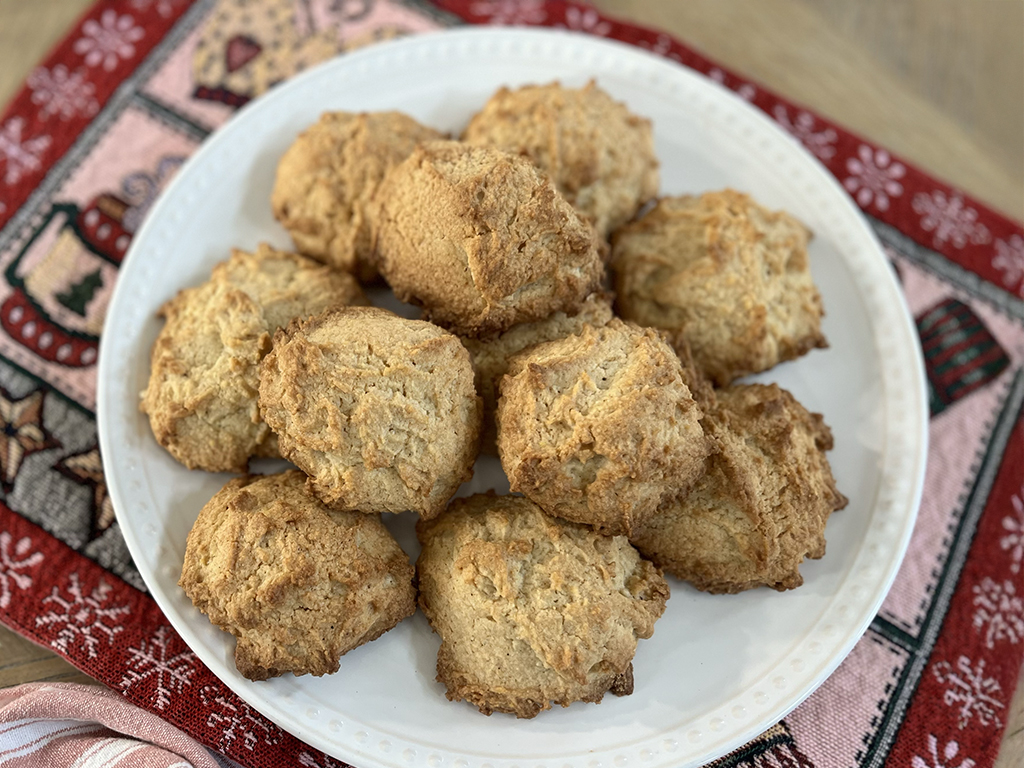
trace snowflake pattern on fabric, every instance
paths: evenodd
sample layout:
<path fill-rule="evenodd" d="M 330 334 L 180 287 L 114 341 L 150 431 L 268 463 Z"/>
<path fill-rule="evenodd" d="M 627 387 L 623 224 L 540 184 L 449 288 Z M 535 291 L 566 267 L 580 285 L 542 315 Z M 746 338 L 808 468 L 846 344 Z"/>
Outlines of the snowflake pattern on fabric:
<path fill-rule="evenodd" d="M 21 117 L 11 117 L 0 129 L 0 160 L 5 163 L 4 180 L 5 184 L 12 185 L 16 183 L 27 173 L 39 170 L 41 166 L 40 155 L 51 145 L 51 138 L 45 135 L 26 139 L 21 138 L 25 120 Z"/>
<path fill-rule="evenodd" d="M 325 755 L 319 758 L 304 750 L 299 756 L 298 763 L 305 768 L 347 768 L 347 764 L 341 762 Z"/>
<path fill-rule="evenodd" d="M 6 608 L 10 605 L 14 586 L 23 591 L 27 589 L 33 584 L 33 579 L 22 571 L 34 567 L 44 560 L 44 553 L 37 551 L 29 553 L 33 546 L 32 540 L 26 536 L 18 540 L 11 550 L 12 536 L 8 531 L 0 531 L 0 608 Z"/>
<path fill-rule="evenodd" d="M 490 24 L 499 25 L 541 24 L 547 19 L 544 0 L 481 0 L 472 4 L 470 10 L 473 14 L 484 17 Z"/>
<path fill-rule="evenodd" d="M 756 87 L 750 83 L 744 83 L 736 89 L 737 96 L 738 95 L 746 101 L 753 101 L 757 94 Z"/>
<path fill-rule="evenodd" d="M 776 121 L 817 157 L 822 160 L 829 160 L 836 154 L 836 148 L 832 145 L 839 139 L 836 131 L 829 126 L 820 132 L 815 130 L 815 117 L 805 110 L 797 113 L 795 118 L 791 121 L 785 105 L 775 105 L 773 112 Z"/>
<path fill-rule="evenodd" d="M 130 657 L 127 670 L 119 684 L 123 694 L 133 688 L 152 686 L 153 692 L 150 698 L 156 709 L 164 710 L 170 702 L 172 695 L 181 693 L 186 686 L 191 684 L 190 679 L 195 673 L 196 655 L 186 649 L 173 654 L 172 643 L 177 640 L 176 644 L 184 647 L 184 643 L 177 636 L 169 625 L 161 625 L 149 640 L 142 640 L 137 648 L 129 648 Z"/>
<path fill-rule="evenodd" d="M 77 115 L 92 116 L 99 110 L 99 104 L 94 97 L 95 89 L 93 84 L 87 80 L 87 73 L 80 68 L 72 72 L 65 66 L 60 64 L 50 69 L 39 67 L 32 72 L 27 79 L 27 84 L 32 92 L 31 101 L 40 106 L 39 119 L 44 120 L 58 114 L 62 120 L 68 120 Z"/>
<path fill-rule="evenodd" d="M 941 759 L 938 754 L 938 738 L 930 733 L 927 737 L 928 756 L 929 762 L 917 755 L 912 756 L 911 768 L 973 768 L 976 764 L 974 760 L 964 757 L 957 763 L 952 762 L 958 758 L 959 750 L 958 742 L 951 740 L 945 744 Z"/>
<path fill-rule="evenodd" d="M 218 730 L 229 726 L 232 734 L 227 743 L 234 745 L 234 752 L 241 753 L 244 749 L 259 753 L 273 752 L 271 748 L 263 747 L 258 738 L 263 732 L 250 724 L 237 706 L 237 700 L 221 685 L 226 707 L 204 708 L 190 714 L 189 731 L 211 744 L 218 738 Z M 915 733 L 913 739 L 907 746 L 911 747 L 904 755 L 913 755 L 912 768 L 974 768 L 975 761 L 963 755 L 972 754 L 978 759 L 984 759 L 975 754 L 974 742 L 968 739 L 966 735 L 957 735 L 950 725 L 949 729 L 952 733 L 939 731 L 937 736 L 928 733 L 929 729 L 927 725 Z M 607 23 L 592 11 L 560 4 L 551 6 L 545 4 L 508 0 L 504 2 L 481 0 L 471 0 L 463 5 L 477 10 L 486 7 L 497 10 L 500 6 L 511 10 L 509 14 L 519 14 L 520 19 L 503 21 L 491 19 L 500 23 L 526 23 L 531 6 L 538 12 L 541 19 L 547 15 L 546 23 L 562 22 L 571 28 L 579 28 L 571 25 L 578 21 L 581 29 L 590 17 L 591 26 L 601 27 Z M 842 136 L 842 151 L 837 159 L 836 139 L 828 140 L 829 135 L 836 132 L 819 119 L 816 124 L 814 116 L 795 107 L 789 107 L 787 113 L 785 107 L 775 104 L 775 116 L 781 110 L 789 124 L 785 129 L 790 130 L 790 126 L 798 130 L 804 127 L 824 135 L 825 140 L 819 148 L 829 156 L 824 157 L 805 139 L 805 145 L 816 155 L 824 159 L 834 160 L 841 179 L 847 175 L 843 172 L 847 155 L 856 155 L 846 147 L 848 141 L 850 149 L 857 147 L 859 142 L 848 137 L 841 129 L 837 129 Z M 94 462 L 98 462 L 98 454 L 86 452 L 61 459 L 61 471 L 67 470 L 66 477 L 76 477 L 75 481 L 92 487 L 98 530 L 105 530 L 112 519 L 110 503 L 103 486 L 94 482 L 97 478 L 92 474 Z M 129 0 L 118 7 L 117 13 L 131 13 L 139 25 L 145 27 L 146 36 L 142 39 L 147 40 L 155 34 L 148 25 L 150 20 L 157 15 L 168 17 L 191 0 Z M 1024 514 L 1019 515 L 1020 520 L 1013 529 L 1006 522 L 1014 522 L 1013 513 L 1005 503 L 1006 493 L 1002 498 L 1006 508 L 998 510 L 997 518 L 1005 514 L 1010 516 L 1005 518 L 1003 523 L 1006 535 L 1002 541 L 1008 541 L 1003 546 L 1003 551 L 995 550 L 995 559 L 1002 571 L 996 579 L 1006 575 L 1005 569 L 1012 558 L 1011 570 L 1015 573 L 1019 572 L 1021 559 L 1021 532 L 1024 527 Z M 49 170 L 51 161 L 63 154 L 63 149 L 58 153 L 54 149 L 60 149 L 61 135 L 59 131 L 49 129 L 58 119 L 66 119 L 60 112 L 54 111 L 45 118 L 51 120 L 50 126 L 39 127 L 33 123 L 33 116 L 38 112 L 41 116 L 45 105 L 33 100 L 33 105 L 26 105 L 21 113 L 28 122 L 21 130 L 30 139 L 34 132 L 49 132 L 53 134 L 55 146 L 48 144 L 49 151 L 42 153 L 42 170 Z M 32 606 L 38 606 L 54 584 L 62 584 L 61 596 L 67 598 L 67 574 L 57 569 L 48 569 L 43 566 L 34 571 L 26 569 L 35 581 L 30 592 Z M 314 750 L 302 751 L 302 745 L 294 745 L 289 739 L 281 738 L 288 748 L 281 750 L 282 754 L 281 761 L 292 764 L 296 761 L 307 768 L 335 768 L 345 764 L 319 754 Z M 196 675 L 191 675 L 188 683 L 178 685 L 179 694 L 173 692 L 174 684 L 172 680 L 163 686 L 172 692 L 168 694 L 171 700 L 170 709 L 178 707 L 183 709 L 192 705 L 183 702 L 194 701 L 197 690 L 203 688 L 207 681 L 213 681 L 196 661 Z M 154 630 L 159 626 L 160 620 L 159 615 L 147 616 L 147 623 L 136 630 L 132 628 L 128 635 L 122 634 L 117 635 L 118 650 L 123 651 L 130 645 L 139 646 L 143 638 L 149 638 L 151 645 L 149 650 L 153 656 L 160 656 L 154 645 Z M 916 177 L 912 179 L 904 178 L 899 181 L 905 187 L 900 196 L 901 209 L 900 216 L 906 215 L 915 192 L 922 191 L 930 192 L 938 183 L 923 181 L 910 170 L 907 175 Z M 993 269 L 998 269 L 1006 274 L 989 274 L 986 278 L 996 282 L 1002 280 L 1008 284 L 1012 284 L 1007 270 L 997 264 L 1003 251 L 1000 247 L 1000 243 L 1014 244 L 1014 239 L 1020 242 L 1020 237 L 1015 235 L 1005 241 L 999 240 L 992 249 L 987 248 L 981 258 L 988 262 L 990 258 Z M 663 56 L 667 54 L 676 59 L 680 58 L 678 54 L 672 54 L 673 42 L 669 36 L 647 33 L 646 39 L 637 43 Z M 748 98 L 760 95 L 770 109 L 774 101 L 770 92 L 759 93 L 752 84 L 741 82 L 735 75 L 727 75 L 719 70 L 718 74 L 721 82 L 728 80 L 733 86 L 740 87 L 742 95 Z M 333 10 L 344 7 L 373 7 L 374 0 L 325 0 L 325 5 L 329 4 Z M 79 55 L 67 53 L 61 60 L 67 64 L 67 69 L 76 72 L 88 72 L 87 66 Z M 138 687 L 129 690 L 134 694 L 141 690 L 142 695 L 134 698 L 151 702 L 153 677 L 148 677 L 144 687 L 140 682 Z M 248 11 L 254 6 L 259 7 L 263 0 L 245 0 L 238 2 L 231 0 L 231 4 Z M 176 646 L 174 637 L 168 638 L 170 650 L 163 655 L 174 658 L 175 653 L 183 648 L 179 642 Z M 107 60 L 101 53 L 96 59 L 93 72 L 106 66 Z M 111 677 L 110 682 L 114 684 L 125 671 L 123 667 L 109 673 Z M 293 5 L 298 9 L 306 9 L 317 4 L 301 0 Z M 17 592 L 17 588 L 12 586 L 15 591 L 13 600 L 16 606 L 18 600 L 26 600 L 27 594 Z M 973 631 L 967 629 L 967 620 L 963 620 L 958 628 L 968 636 L 972 635 Z M 76 492 L 86 502 L 86 494 L 79 489 L 69 487 L 63 482 L 60 486 Z M 87 578 L 82 592 L 87 593 L 96 581 Z M 6 168 L 3 156 L 0 154 L 0 178 L 3 178 Z M 992 229 L 993 233 L 1008 237 L 1001 227 L 993 224 Z M 128 66 L 120 66 L 120 57 L 114 59 L 115 69 L 126 70 L 132 68 Z M 56 430 L 57 420 L 53 418 L 52 413 L 48 413 L 48 423 Z M 289 6 L 290 0 L 282 3 L 277 0 L 270 0 L 269 5 Z M 922 236 L 919 230 L 915 234 L 923 243 L 931 239 L 931 235 Z M 1004 690 L 1009 684 L 1000 678 L 1004 688 L 1001 698 L 1008 701 L 1008 693 Z M 948 709 L 948 717 L 941 718 L 943 722 L 952 721 L 954 709 Z M 230 2 L 209 3 L 207 8 L 214 9 Z M 963 605 L 972 597 L 970 590 L 962 590 L 967 593 L 962 600 Z M 952 735 L 965 742 L 963 746 L 948 739 Z M 910 215 L 907 224 L 916 224 L 918 216 Z M 22 472 L 21 484 L 27 485 L 25 477 L 29 473 L 27 469 Z M 75 441 L 73 451 L 81 450 L 83 443 Z M 62 66 L 49 61 L 47 66 L 55 70 Z M 12 199 L 8 204 L 13 208 L 22 205 Z M 900 223 L 900 229 L 909 233 L 911 228 Z M 77 647 L 79 657 L 84 657 L 81 643 Z M 18 537 L 16 533 L 14 538 L 6 543 L 8 549 Z M 108 602 L 121 603 L 125 600 L 108 598 Z M 0 213 L 8 207 L 0 200 Z M 80 34 L 68 40 L 67 45 L 71 45 Z M 977 641 L 984 637 L 984 629 L 980 635 L 974 635 Z M 100 10 L 96 13 L 97 21 L 102 21 L 98 15 L 103 13 L 101 5 Z M 546 7 L 557 8 L 550 14 L 546 13 Z M 621 27 L 617 24 L 612 24 L 613 33 Z M 131 208 L 127 215 L 130 216 L 139 209 Z M 45 570 L 49 574 L 45 580 L 40 572 Z M 947 657 L 952 661 L 957 657 L 955 652 Z M 245 732 L 245 725 L 255 735 L 250 738 L 251 734 Z M 211 709 L 216 709 L 217 719 L 211 715 Z M 927 744 L 921 743 L 924 735 L 928 736 Z M 139 652 L 145 649 L 145 643 L 141 648 L 132 649 Z M 989 659 L 990 668 L 995 666 L 994 660 Z M 53 631 L 60 629 L 59 625 L 53 624 Z M 990 674 L 998 677 L 993 669 L 989 669 Z M 195 13 L 194 18 L 201 18 L 201 14 Z M 973 605 L 968 611 L 974 611 L 977 606 Z M 140 632 L 138 638 L 132 633 L 136 631 Z M 69 440 L 69 450 L 60 453 L 72 452 Z M 1004 645 L 1005 651 L 1014 649 Z M 570 21 L 572 15 L 576 15 L 576 20 Z M 154 709 L 153 703 L 149 703 L 149 708 Z M 126 625 L 131 629 L 131 624 L 126 621 Z M 101 652 L 107 650 L 100 645 Z M 998 534 L 991 538 L 998 540 Z M 255 743 L 255 749 L 248 744 Z M 55 456 L 51 461 L 55 461 L 59 457 Z M 22 173 L 22 179 L 28 173 Z M 984 208 L 980 208 L 984 217 Z M 989 542 L 994 547 L 994 540 Z M 51 565 L 47 560 L 45 566 Z M 140 616 L 144 613 L 138 609 Z M 272 760 L 278 756 L 271 755 Z M 48 404 L 52 405 L 53 397 Z M 975 730 L 982 731 L 980 726 Z M 1019 649 L 1020 644 L 1013 647 Z M 382 1 L 377 7 L 383 6 Z M 187 80 L 187 74 L 182 76 Z M 0 540 L 0 546 L 5 543 Z M 102 633 L 99 637 L 102 643 Z M 812 757 L 818 757 L 811 752 Z M 418 759 L 423 760 L 422 754 Z M 0 121 L 1 128 L 4 121 Z M 1014 256 L 1012 250 L 1009 255 Z M 971 654 L 972 658 L 979 658 Z"/>
<path fill-rule="evenodd" d="M 1009 532 L 999 540 L 1002 549 L 1010 551 L 1012 562 L 1010 568 L 1013 574 L 1019 573 L 1024 555 L 1024 485 L 1019 492 L 1011 497 L 1011 503 L 1017 516 L 1005 516 L 1002 521 L 1002 528 Z"/>
<path fill-rule="evenodd" d="M 985 632 L 985 644 L 991 650 L 999 640 L 1007 639 L 1012 644 L 1017 644 L 1024 636 L 1024 602 L 1015 592 L 1014 584 L 1006 579 L 1001 585 L 987 576 L 980 584 L 975 584 L 972 590 L 974 594 L 973 604 L 978 607 L 973 616 L 973 627 Z"/>
<path fill-rule="evenodd" d="M 73 50 L 84 57 L 85 64 L 91 68 L 102 64 L 103 69 L 109 72 L 114 70 L 122 59 L 127 60 L 135 56 L 135 44 L 143 38 L 145 34 L 143 29 L 135 24 L 133 17 L 127 14 L 119 16 L 114 10 L 105 10 L 98 21 L 89 18 L 82 26 L 83 36 L 74 43 Z"/>
<path fill-rule="evenodd" d="M 1024 296 L 1024 238 L 1017 234 L 1013 234 L 1008 240 L 997 239 L 994 244 L 996 253 L 992 262 L 992 266 L 1003 274 L 1003 284 L 1011 288 L 1019 284 L 1019 292 Z"/>
<path fill-rule="evenodd" d="M 749 83 L 742 83 L 735 90 L 738 96 L 750 102 L 756 95 L 756 87 Z M 708 75 L 711 79 L 720 84 L 727 87 L 725 71 L 715 67 L 709 70 Z"/>
<path fill-rule="evenodd" d="M 926 232 L 934 232 L 934 246 L 940 247 L 949 240 L 955 248 L 961 249 L 969 242 L 973 244 L 985 244 L 991 240 L 990 232 L 984 225 L 978 222 L 978 211 L 965 205 L 962 195 L 955 193 L 949 196 L 938 189 L 929 194 L 919 193 L 914 197 L 912 205 L 914 211 L 923 216 L 920 225 Z"/>
<path fill-rule="evenodd" d="M 281 733 L 279 728 L 240 700 L 229 698 L 219 686 L 210 684 L 200 689 L 200 697 L 204 705 L 210 710 L 206 723 L 207 727 L 218 730 L 218 749 L 225 751 L 235 742 L 240 739 L 240 745 L 249 751 L 254 751 L 259 744 L 274 745 L 280 741 Z"/>
<path fill-rule="evenodd" d="M 51 646 L 66 654 L 75 646 L 83 647 L 90 658 L 96 658 L 103 641 L 109 646 L 113 644 L 116 635 L 124 630 L 121 618 L 131 613 L 128 605 L 106 605 L 112 589 L 108 583 L 101 579 L 96 587 L 88 594 L 83 592 L 78 573 L 71 573 L 65 595 L 59 587 L 54 587 L 50 595 L 42 600 L 42 604 L 53 606 L 48 612 L 35 618 L 36 628 L 48 627 L 52 630 L 60 627 L 56 637 L 50 642 Z"/>
<path fill-rule="evenodd" d="M 165 18 L 171 16 L 177 6 L 181 5 L 188 0 L 131 0 L 130 4 L 133 9 L 140 12 L 145 12 L 155 6 L 158 14 Z"/>
<path fill-rule="evenodd" d="M 565 14 L 565 23 L 558 26 L 599 36 L 607 36 L 612 30 L 611 24 L 603 20 L 594 9 L 582 9 L 575 7 L 567 7 Z"/>
<path fill-rule="evenodd" d="M 999 724 L 999 720 L 996 709 L 1004 709 L 1004 705 L 997 697 L 1002 691 L 998 682 L 993 678 L 985 676 L 985 659 L 979 660 L 976 666 L 972 666 L 971 660 L 967 656 L 960 655 L 955 669 L 948 661 L 939 662 L 933 669 L 933 674 L 939 682 L 948 685 L 944 693 L 943 700 L 946 705 L 952 707 L 960 704 L 958 725 L 962 730 L 976 716 L 981 725 Z"/>
<path fill-rule="evenodd" d="M 677 53 L 671 52 L 673 41 L 669 35 L 660 33 L 653 44 L 645 40 L 639 42 L 639 46 L 649 50 L 658 55 L 667 57 L 676 61 L 681 61 L 680 57 Z"/>
<path fill-rule="evenodd" d="M 872 204 L 880 211 L 889 210 L 891 199 L 902 195 L 904 190 L 899 180 L 905 176 L 907 170 L 903 164 L 893 160 L 885 149 L 874 149 L 862 143 L 858 149 L 858 156 L 847 159 L 846 167 L 851 176 L 844 179 L 843 185 L 855 197 L 858 204 L 864 208 Z"/>

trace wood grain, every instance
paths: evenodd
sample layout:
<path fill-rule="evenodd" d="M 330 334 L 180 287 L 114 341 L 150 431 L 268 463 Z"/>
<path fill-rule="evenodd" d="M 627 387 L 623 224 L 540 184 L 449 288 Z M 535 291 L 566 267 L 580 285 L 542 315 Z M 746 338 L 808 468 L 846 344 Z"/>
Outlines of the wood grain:
<path fill-rule="evenodd" d="M 666 30 L 726 66 L 876 142 L 1015 218 L 1024 220 L 1024 0 L 698 0 L 598 0 L 594 4 L 606 13 Z M 0 103 L 6 103 L 30 71 L 93 0 L 0 0 Z M 38 679 L 95 682 L 52 653 L 0 627 L 0 688 Z M 1024 764 L 1024 671 L 1008 716 L 1008 724 L 997 768 L 1018 768 Z"/>
<path fill-rule="evenodd" d="M 1017 0 L 857 0 L 688 0 L 684 2 L 656 2 L 652 0 L 598 0 L 593 4 L 608 14 L 667 30 L 716 61 L 872 140 L 1017 219 L 1024 219 L 1024 3 Z"/>
<path fill-rule="evenodd" d="M 81 672 L 50 650 L 34 644 L 4 627 L 0 627 L 0 688 L 14 686 L 25 682 L 54 681 L 100 685 L 97 681 Z"/>
<path fill-rule="evenodd" d="M 29 73 L 67 33 L 72 24 L 92 5 L 92 0 L 0 0 L 0 109 L 9 101 Z"/>

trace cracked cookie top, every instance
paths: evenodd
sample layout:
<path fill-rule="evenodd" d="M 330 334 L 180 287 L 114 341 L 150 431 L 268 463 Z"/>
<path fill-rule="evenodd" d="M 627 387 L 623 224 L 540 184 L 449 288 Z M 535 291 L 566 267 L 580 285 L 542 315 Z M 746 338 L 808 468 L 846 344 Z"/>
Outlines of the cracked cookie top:
<path fill-rule="evenodd" d="M 273 348 L 260 366 L 259 403 L 264 418 L 277 435 L 281 454 L 308 473 L 312 490 L 333 508 L 369 512 L 401 512 L 409 509 L 427 517 L 439 514 L 460 484 L 471 477 L 477 450 L 481 416 L 469 354 L 455 336 L 425 321 L 403 319 L 383 309 L 350 306 L 293 324 L 276 335 Z"/>
<path fill-rule="evenodd" d="M 523 493 L 551 514 L 598 527 L 609 534 L 629 533 L 665 499 L 683 492 L 700 473 L 711 446 L 699 423 L 702 413 L 683 380 L 681 361 L 659 333 L 614 319 L 601 328 L 585 326 L 580 333 L 535 346 L 513 358 L 501 385 L 497 416 L 499 455 L 513 490 Z"/>
<path fill-rule="evenodd" d="M 487 715 L 498 710 L 529 719 L 555 703 L 565 707 L 575 701 L 598 702 L 608 690 L 618 695 L 633 693 L 633 658 L 639 638 L 649 638 L 669 596 L 668 585 L 656 567 L 641 558 L 624 537 L 604 537 L 585 526 L 552 517 L 523 497 L 479 495 L 455 500 L 439 519 L 418 522 L 417 532 L 423 547 L 417 563 L 420 605 L 441 641 L 437 663 L 438 680 L 446 685 L 449 700 L 467 700 Z"/>
<path fill-rule="evenodd" d="M 425 143 L 390 174 L 380 188 L 376 236 L 378 267 L 398 298 L 423 307 L 426 318 L 464 337 L 504 331 L 515 324 L 540 320 L 557 311 L 574 311 L 599 284 L 604 272 L 593 228 L 561 196 L 550 181 L 525 158 L 488 147 L 473 147 L 456 141 Z"/>

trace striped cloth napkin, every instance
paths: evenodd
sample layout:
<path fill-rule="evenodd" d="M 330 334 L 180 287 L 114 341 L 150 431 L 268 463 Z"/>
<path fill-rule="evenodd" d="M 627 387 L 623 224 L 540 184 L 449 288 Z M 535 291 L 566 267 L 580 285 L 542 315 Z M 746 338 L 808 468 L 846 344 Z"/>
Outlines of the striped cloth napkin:
<path fill-rule="evenodd" d="M 6 768 L 112 768 L 116 765 L 120 768 L 220 768 L 218 762 L 200 744 L 160 718 L 129 703 L 112 691 L 95 686 L 54 683 L 36 683 L 0 690 L 0 764 Z"/>

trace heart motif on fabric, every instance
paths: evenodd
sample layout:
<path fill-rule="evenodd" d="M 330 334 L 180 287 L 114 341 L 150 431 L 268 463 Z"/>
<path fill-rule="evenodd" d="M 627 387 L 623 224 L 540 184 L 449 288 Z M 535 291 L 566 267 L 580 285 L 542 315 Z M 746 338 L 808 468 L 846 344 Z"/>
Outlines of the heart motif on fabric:
<path fill-rule="evenodd" d="M 262 50 L 262 46 L 252 38 L 242 35 L 237 35 L 228 40 L 225 57 L 228 73 L 234 72 L 255 58 Z"/>

